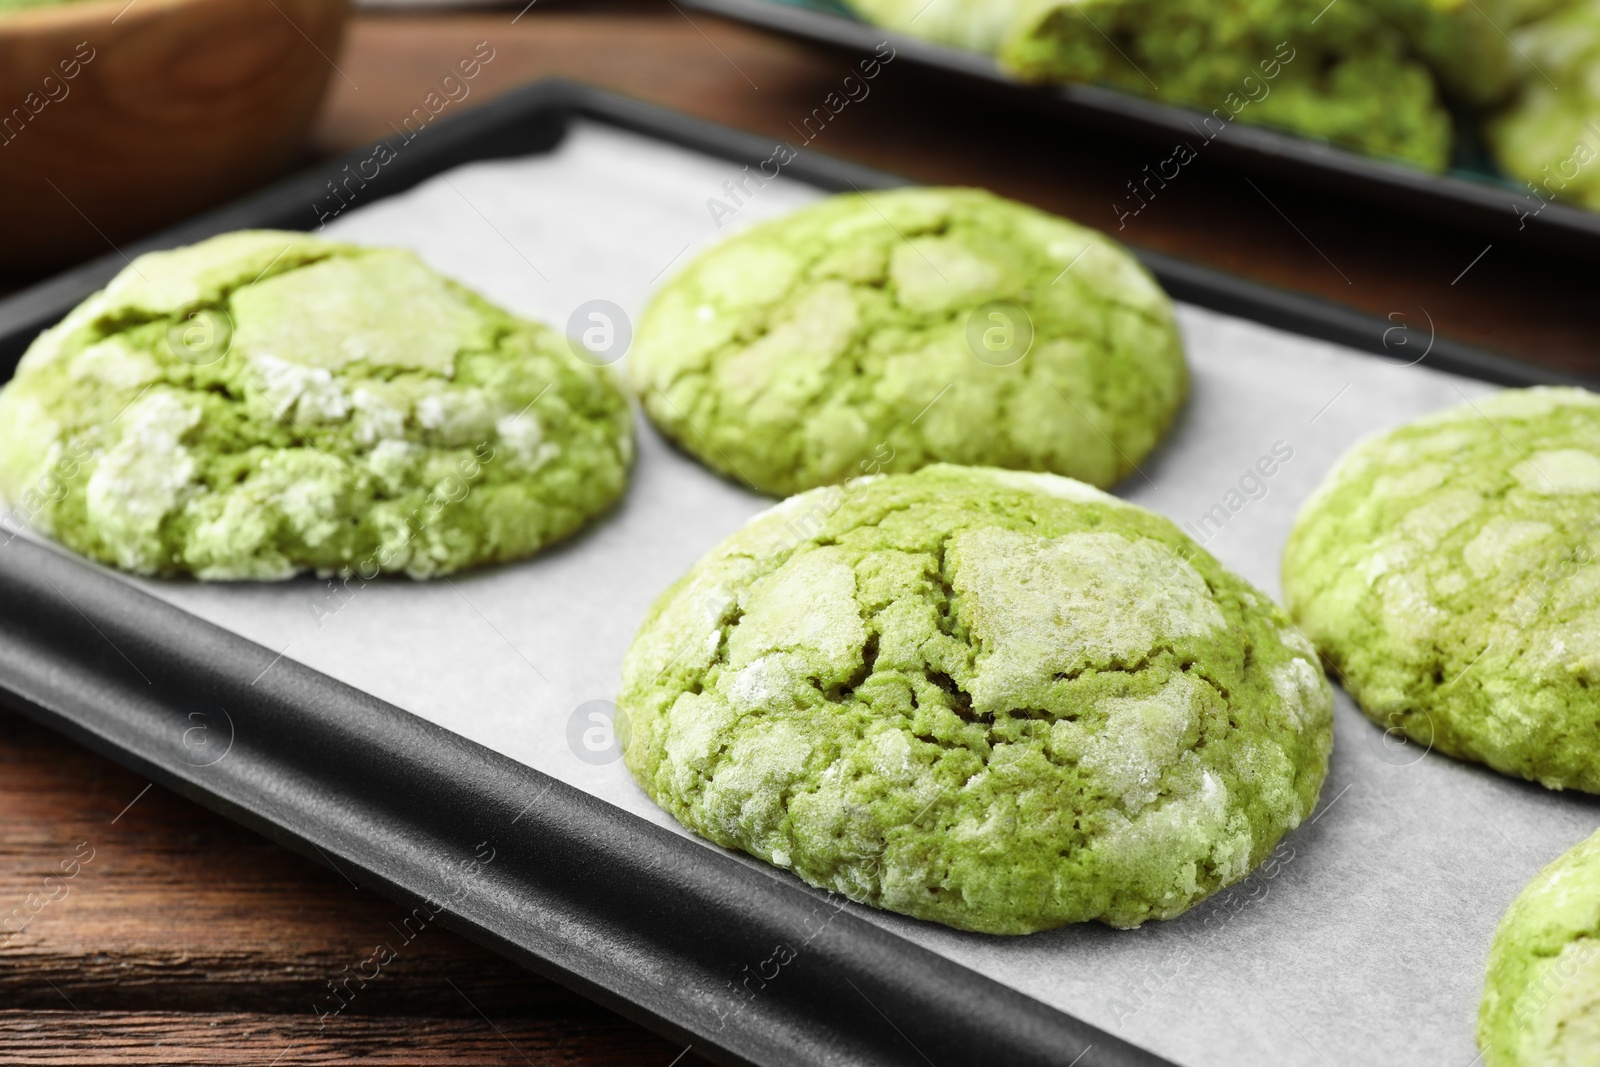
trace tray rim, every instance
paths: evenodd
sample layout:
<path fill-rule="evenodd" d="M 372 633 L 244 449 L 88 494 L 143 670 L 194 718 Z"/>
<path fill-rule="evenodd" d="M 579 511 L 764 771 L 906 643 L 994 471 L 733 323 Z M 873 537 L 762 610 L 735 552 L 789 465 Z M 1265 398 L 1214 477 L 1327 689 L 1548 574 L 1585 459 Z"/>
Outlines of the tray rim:
<path fill-rule="evenodd" d="M 866 51 L 885 40 L 916 66 L 1017 95 L 1017 99 L 1065 114 L 1116 124 L 1127 133 L 1191 136 L 1202 113 L 1094 85 L 1030 85 L 1005 74 L 992 57 L 939 44 L 821 10 L 775 0 L 681 0 L 685 7 L 832 47 Z M 1372 198 L 1421 208 L 1442 219 L 1469 223 L 1486 231 L 1497 219 L 1506 226 L 1522 219 L 1517 207 L 1538 200 L 1536 194 L 1450 174 L 1433 174 L 1397 161 L 1382 160 L 1288 132 L 1234 122 L 1214 138 L 1224 156 Z M 1556 201 L 1543 201 L 1543 207 L 1525 218 L 1534 239 L 1591 252 L 1600 249 L 1600 213 Z"/>
<path fill-rule="evenodd" d="M 442 900 L 453 884 L 439 869 L 444 814 L 452 827 L 481 827 L 488 814 L 508 815 L 528 792 L 559 810 L 522 806 L 527 829 L 505 838 L 562 861 L 560 873 L 536 862 L 501 863 L 476 892 L 440 911 L 441 923 L 634 1019 L 728 1064 L 922 1063 L 922 1054 L 882 1024 L 881 1005 L 949 1052 L 1022 1064 L 1058 1062 L 1062 1053 L 1098 1050 L 1083 1067 L 1167 1062 L 841 909 L 796 967 L 813 977 L 742 1002 L 739 1028 L 711 1029 L 703 993 L 682 982 L 652 985 L 617 964 L 631 953 L 657 967 L 700 965 L 709 951 L 731 976 L 740 955 L 814 914 L 818 897 L 804 888 L 701 846 L 291 660 L 246 685 L 247 668 L 274 660 L 272 651 L 189 614 L 61 550 L 21 540 L 1 546 L 0 691 L 16 709 L 202 804 L 408 904 Z M 559 78 L 527 86 L 440 124 L 373 183 L 377 200 L 462 163 L 550 150 L 579 116 L 736 161 L 759 162 L 773 141 Z M 1140 255 L 1178 298 L 1381 354 L 1386 321 L 1150 253 Z M 373 150 L 368 146 L 124 248 L 128 256 L 248 225 L 309 229 L 323 182 Z M 122 267 L 121 252 L 93 261 L 0 303 L 0 372 L 6 375 L 21 346 Z M 251 727 L 229 759 L 197 769 L 179 742 L 196 698 L 225 708 Z M 1442 341 L 1429 364 L 1508 385 L 1582 381 L 1575 377 Z M 802 150 L 787 170 L 796 178 L 828 189 L 904 185 L 900 178 Z M 531 929 L 518 909 L 526 899 L 542 902 L 555 932 Z M 451 776 L 474 768 L 492 784 L 474 793 Z M 131 677 L 121 648 L 135 648 L 150 677 Z M 837 996 L 838 976 L 851 976 L 861 999 Z M 662 859 L 635 864 L 640 849 Z"/>

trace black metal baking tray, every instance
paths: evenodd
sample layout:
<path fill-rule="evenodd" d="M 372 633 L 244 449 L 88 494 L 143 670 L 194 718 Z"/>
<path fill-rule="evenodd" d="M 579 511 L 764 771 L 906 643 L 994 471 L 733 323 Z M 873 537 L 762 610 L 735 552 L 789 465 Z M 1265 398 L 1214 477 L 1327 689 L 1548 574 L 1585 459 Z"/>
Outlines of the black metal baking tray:
<path fill-rule="evenodd" d="M 0 699 L 137 771 L 410 906 L 426 906 L 446 925 L 724 1063 L 769 1065 L 922 1064 L 930 1047 L 944 1063 L 1156 1065 L 1165 1061 L 825 902 L 776 873 L 723 856 L 161 601 L 82 559 L 23 538 L 0 543 Z M 368 184 L 369 197 L 389 196 L 459 164 L 550 151 L 576 115 L 736 161 L 756 163 L 772 151 L 770 141 L 573 83 L 549 80 L 437 125 Z M 109 255 L 0 303 L 0 373 L 9 374 L 26 343 L 138 254 L 243 227 L 311 228 L 326 181 L 369 147 Z M 1157 256 L 1143 257 L 1178 298 L 1380 354 L 1394 351 L 1393 324 Z M 1424 358 L 1431 365 L 1507 384 L 1572 382 L 1571 377 L 1440 340 Z M 888 188 L 901 179 L 804 152 L 786 170 L 796 179 L 827 189 Z M 741 978 L 782 944 L 794 950 L 779 974 L 754 991 Z M 192 736 L 198 720 L 229 758 L 197 758 Z"/>
<path fill-rule="evenodd" d="M 1600 213 L 1539 199 L 1528 186 L 1495 175 L 1480 167 L 1463 167 L 1441 176 L 1399 163 L 1371 158 L 1291 133 L 1235 122 L 1217 134 L 1208 154 L 1229 159 L 1241 169 L 1284 176 L 1346 195 L 1422 211 L 1440 221 L 1514 239 L 1517 235 L 1575 251 L 1600 251 Z M 998 106 L 1026 107 L 1039 114 L 1054 114 L 1079 124 L 1106 127 L 1171 148 L 1172 138 L 1193 139 L 1203 114 L 1093 85 L 1032 86 L 1003 73 L 993 58 L 882 29 L 829 9 L 839 6 L 824 0 L 681 0 L 685 6 L 826 45 L 871 53 L 883 41 L 893 46 L 895 58 L 986 91 Z"/>

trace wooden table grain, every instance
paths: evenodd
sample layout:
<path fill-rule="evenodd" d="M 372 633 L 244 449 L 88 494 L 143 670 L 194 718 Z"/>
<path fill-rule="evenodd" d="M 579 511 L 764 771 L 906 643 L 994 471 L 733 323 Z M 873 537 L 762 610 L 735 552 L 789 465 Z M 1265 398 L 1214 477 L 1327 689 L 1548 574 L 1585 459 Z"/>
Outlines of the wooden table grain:
<path fill-rule="evenodd" d="M 312 1001 L 395 932 L 402 909 L 27 722 L 0 710 L 0 1064 L 492 1064 L 687 1067 L 699 1057 L 438 928 L 424 931 L 337 1017 L 318 1020 Z M 1504 234 L 1455 234 L 1418 215 L 1341 202 L 1323 193 L 1198 162 L 1120 232 L 1112 205 L 1149 158 L 1149 149 L 1013 112 L 958 87 L 890 63 L 867 97 L 830 119 L 811 147 L 931 182 L 980 184 L 1078 218 L 1134 243 L 1387 315 L 1429 316 L 1441 333 L 1551 365 L 1600 374 L 1592 343 L 1592 262 L 1533 245 L 1508 221 Z M 689 12 L 668 1 L 519 7 L 469 14 L 363 14 L 351 29 L 314 143 L 324 157 L 387 134 L 425 101 L 449 69 L 485 44 L 494 53 L 455 110 L 476 106 L 515 85 L 559 73 L 784 140 L 804 138 L 798 128 L 850 71 L 852 58 Z"/>
<path fill-rule="evenodd" d="M 0 711 L 0 1064 L 368 1064 L 437 1064 L 656 1067 L 701 1065 L 699 1057 L 438 927 L 400 929 L 409 911 L 193 804 L 7 711 Z M 328 987 L 358 969 L 380 943 L 394 947 L 395 957 L 372 982 L 356 986 L 343 1013 L 321 1017 L 334 1002 Z"/>

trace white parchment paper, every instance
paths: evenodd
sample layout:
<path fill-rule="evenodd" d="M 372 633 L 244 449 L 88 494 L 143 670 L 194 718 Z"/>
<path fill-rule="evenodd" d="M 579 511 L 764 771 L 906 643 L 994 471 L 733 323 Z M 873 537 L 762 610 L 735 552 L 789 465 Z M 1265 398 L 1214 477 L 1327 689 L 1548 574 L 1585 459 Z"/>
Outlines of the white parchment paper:
<path fill-rule="evenodd" d="M 1595 828 L 1600 806 L 1394 743 L 1339 694 L 1332 771 L 1315 818 L 1288 838 L 1270 872 L 1178 919 L 1125 932 L 1092 925 L 1018 938 L 970 935 L 861 908 L 857 912 L 976 970 L 1184 1064 L 1208 1067 L 1425 1063 L 1468 1067 L 1475 1059 L 1473 1028 L 1485 954 L 1498 916 L 1537 869 Z M 633 783 L 620 761 L 596 766 L 574 755 L 568 724 L 581 704 L 614 696 L 623 654 L 649 603 L 705 551 L 768 502 L 732 486 L 666 447 L 641 419 L 640 457 L 623 507 L 573 542 L 528 562 L 429 583 L 380 582 L 340 599 L 314 579 L 271 585 L 138 584 L 184 608 L 648 819 L 675 827 Z M 763 188 L 718 232 L 706 207 L 738 167 L 597 125 L 581 125 L 554 154 L 461 167 L 396 198 L 353 207 L 327 228 L 343 240 L 412 246 L 438 268 L 515 310 L 563 327 L 580 304 L 605 298 L 637 317 L 651 291 L 698 248 L 742 225 L 789 211 L 822 194 L 784 179 Z M 1359 436 L 1490 391 L 1480 383 L 1387 361 L 1187 306 L 1180 313 L 1194 371 L 1193 397 L 1173 437 L 1118 492 L 1182 523 L 1195 523 L 1214 505 L 1244 502 L 1205 544 L 1216 556 L 1277 597 L 1279 554 L 1297 508 L 1341 452 Z M 1293 453 L 1251 498 L 1228 493 L 1273 448 Z"/>

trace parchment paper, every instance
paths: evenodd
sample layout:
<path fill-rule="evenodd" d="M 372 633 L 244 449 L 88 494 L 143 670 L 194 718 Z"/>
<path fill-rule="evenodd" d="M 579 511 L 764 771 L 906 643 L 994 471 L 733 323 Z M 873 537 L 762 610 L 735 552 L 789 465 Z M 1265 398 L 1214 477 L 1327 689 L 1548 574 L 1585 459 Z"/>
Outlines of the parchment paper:
<path fill-rule="evenodd" d="M 1339 694 L 1333 767 L 1318 811 L 1245 886 L 1172 921 L 1121 932 L 1093 924 L 1015 939 L 970 935 L 858 907 L 869 918 L 1030 995 L 1185 1064 L 1209 1067 L 1424 1063 L 1468 1067 L 1475 1059 L 1473 1028 L 1487 946 L 1501 911 L 1541 866 L 1594 829 L 1600 808 L 1590 797 L 1555 793 L 1389 740 Z M 675 827 L 632 782 L 621 762 L 589 764 L 569 740 L 569 724 L 580 705 L 614 697 L 623 652 L 650 602 L 703 552 L 768 503 L 727 483 L 666 447 L 641 419 L 641 453 L 624 506 L 582 537 L 535 560 L 430 583 L 380 582 L 339 600 L 313 579 L 270 585 L 138 584 L 191 611 L 655 822 Z M 787 212 L 821 194 L 786 179 L 764 187 L 718 232 L 706 207 L 737 167 L 597 125 L 580 125 L 554 154 L 463 167 L 396 198 L 353 207 L 327 228 L 340 239 L 414 247 L 438 268 L 516 310 L 563 327 L 580 303 L 609 299 L 636 317 L 650 292 L 697 248 L 753 221 Z M 1117 491 L 1182 523 L 1199 521 L 1273 445 L 1294 453 L 1206 544 L 1218 557 L 1276 597 L 1279 554 L 1297 508 L 1339 454 L 1359 436 L 1490 391 L 1483 384 L 1392 362 L 1190 307 L 1180 308 L 1194 372 L 1194 394 L 1172 439 Z"/>

